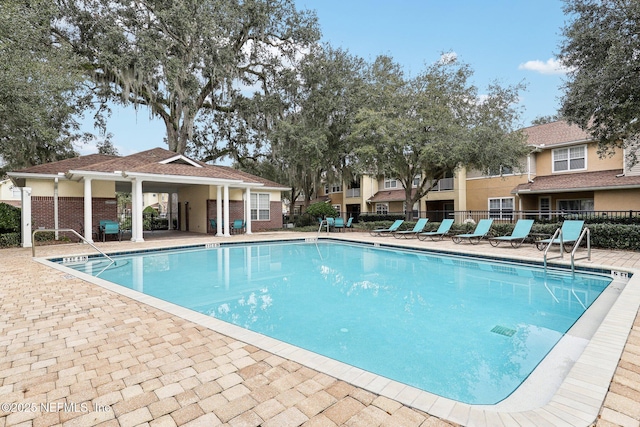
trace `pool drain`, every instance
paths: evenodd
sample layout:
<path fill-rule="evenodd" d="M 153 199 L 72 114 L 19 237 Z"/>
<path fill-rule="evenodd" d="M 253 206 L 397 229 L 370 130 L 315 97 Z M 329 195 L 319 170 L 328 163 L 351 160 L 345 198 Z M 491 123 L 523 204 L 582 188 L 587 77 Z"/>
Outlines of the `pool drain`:
<path fill-rule="evenodd" d="M 504 336 L 510 337 L 513 336 L 516 332 L 515 330 L 502 326 L 496 326 L 490 331 Z"/>

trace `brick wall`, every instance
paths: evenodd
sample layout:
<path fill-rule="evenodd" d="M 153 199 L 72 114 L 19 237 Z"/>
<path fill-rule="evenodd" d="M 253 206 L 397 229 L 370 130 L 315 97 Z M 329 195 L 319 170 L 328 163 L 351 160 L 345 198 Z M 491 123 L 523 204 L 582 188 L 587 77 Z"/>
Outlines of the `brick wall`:
<path fill-rule="evenodd" d="M 282 219 L 282 203 L 273 201 L 270 204 L 270 221 L 252 221 L 252 231 L 258 231 L 271 229 L 282 228 L 283 224 Z M 244 219 L 244 201 L 229 201 L 229 216 L 232 221 L 236 219 Z M 207 200 L 207 219 L 217 219 L 217 213 L 216 209 L 217 204 L 217 200 Z M 207 221 L 207 233 L 213 234 L 216 231 L 211 228 L 210 221 Z"/>
<path fill-rule="evenodd" d="M 84 199 L 81 197 L 58 197 L 58 210 L 59 228 L 71 228 L 82 234 L 84 219 Z M 31 201 L 32 205 L 32 226 L 35 231 L 38 227 L 48 228 L 54 228 L 54 197 L 34 196 Z M 117 220 L 117 204 L 115 198 L 92 198 L 92 216 L 93 230 L 97 232 L 97 226 L 100 220 L 106 219 L 113 220 Z"/>

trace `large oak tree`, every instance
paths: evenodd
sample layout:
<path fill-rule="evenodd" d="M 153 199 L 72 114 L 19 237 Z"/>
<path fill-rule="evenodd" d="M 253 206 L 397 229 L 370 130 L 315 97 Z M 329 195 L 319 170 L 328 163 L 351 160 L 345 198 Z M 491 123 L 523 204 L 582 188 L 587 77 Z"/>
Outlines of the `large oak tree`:
<path fill-rule="evenodd" d="M 640 5 L 637 0 L 565 0 L 564 11 L 570 18 L 563 31 L 563 39 L 558 57 L 571 69 L 564 87 L 565 93 L 562 100 L 561 115 L 590 133 L 600 142 L 601 153 L 610 152 L 620 146 L 636 143 L 640 129 Z"/>
<path fill-rule="evenodd" d="M 517 167 L 528 152 L 522 134 L 515 130 L 519 123 L 519 112 L 516 106 L 521 85 L 506 88 L 494 83 L 481 98 L 477 88 L 470 83 L 472 72 L 469 66 L 460 63 L 450 55 L 443 55 L 442 60 L 431 65 L 421 74 L 413 78 L 407 78 L 400 67 L 388 57 L 379 57 L 373 65 L 369 81 L 369 104 L 359 112 L 351 138 L 355 139 L 357 144 L 354 155 L 363 173 L 382 175 L 400 180 L 405 191 L 406 217 L 410 219 L 413 205 L 424 196 L 448 173 L 462 167 L 484 170 L 500 170 L 500 166 Z M 419 176 L 417 185 L 412 185 Z"/>
<path fill-rule="evenodd" d="M 84 61 L 83 68 L 90 79 L 98 85 L 96 92 L 107 107 L 109 101 L 148 108 L 149 114 L 160 118 L 166 126 L 168 149 L 185 154 L 194 137 L 198 120 L 206 118 L 205 126 L 218 115 L 233 114 L 241 108 L 251 109 L 246 90 L 253 86 L 263 93 L 268 91 L 274 74 L 298 60 L 301 51 L 319 38 L 315 14 L 297 10 L 291 0 L 56 0 L 60 10 L 59 19 L 54 23 L 53 33 L 59 43 L 70 46 Z M 225 150 L 210 149 L 213 154 L 225 154 Z"/>

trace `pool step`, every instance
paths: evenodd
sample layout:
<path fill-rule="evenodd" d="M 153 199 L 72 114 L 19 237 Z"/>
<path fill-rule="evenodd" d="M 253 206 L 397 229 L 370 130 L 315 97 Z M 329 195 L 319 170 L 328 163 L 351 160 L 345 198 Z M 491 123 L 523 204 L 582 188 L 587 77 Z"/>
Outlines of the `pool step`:
<path fill-rule="evenodd" d="M 492 332 L 505 336 L 509 337 L 513 336 L 516 332 L 515 330 L 502 326 L 501 326 L 496 325 L 491 331 Z"/>

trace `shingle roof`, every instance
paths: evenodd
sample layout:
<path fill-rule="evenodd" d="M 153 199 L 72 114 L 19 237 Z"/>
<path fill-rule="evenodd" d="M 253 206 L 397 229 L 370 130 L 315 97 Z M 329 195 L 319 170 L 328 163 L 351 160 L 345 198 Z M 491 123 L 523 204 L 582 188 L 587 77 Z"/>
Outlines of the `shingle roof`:
<path fill-rule="evenodd" d="M 16 171 L 15 172 L 23 173 L 44 174 L 52 174 L 65 173 L 71 170 L 80 169 L 84 169 L 89 166 L 94 164 L 108 161 L 120 158 L 116 156 L 98 154 L 89 155 L 71 158 L 59 161 L 34 166 Z"/>
<path fill-rule="evenodd" d="M 372 197 L 367 201 L 374 202 L 388 202 L 401 201 L 405 201 L 405 189 L 400 189 L 398 190 L 385 190 L 379 191 Z M 414 188 L 412 191 L 412 196 L 416 193 Z"/>
<path fill-rule="evenodd" d="M 568 190 L 582 191 L 586 190 L 619 188 L 626 187 L 640 187 L 640 176 L 622 176 L 622 169 L 613 170 L 564 174 L 541 176 L 537 177 L 531 182 L 518 185 L 512 192 L 513 194 L 529 193 L 564 192 Z"/>
<path fill-rule="evenodd" d="M 210 165 L 191 159 L 187 159 L 202 167 L 198 167 L 183 161 L 178 161 L 164 164 L 160 162 L 176 157 L 177 153 L 161 148 L 155 148 L 123 157 L 94 154 L 36 166 L 18 171 L 20 173 L 51 174 L 66 173 L 70 171 L 111 173 L 116 172 L 145 173 L 159 175 L 196 177 L 231 180 L 239 180 L 246 183 L 262 184 L 267 187 L 287 189 L 287 187 L 272 181 L 228 167 L 222 166 Z"/>
<path fill-rule="evenodd" d="M 581 129 L 576 125 L 571 125 L 564 121 L 557 121 L 555 122 L 533 126 L 522 129 L 527 137 L 527 144 L 537 146 L 548 146 L 576 142 L 589 141 L 593 139 L 589 134 Z"/>

